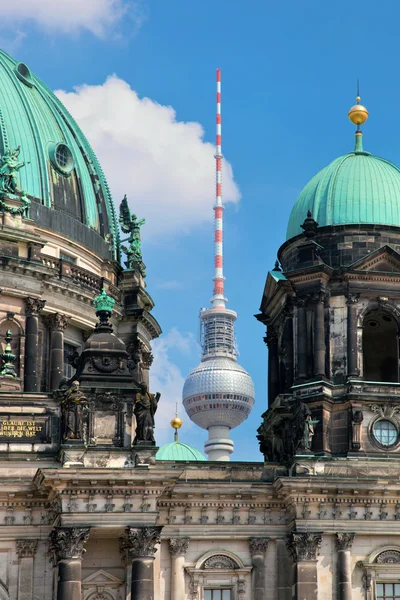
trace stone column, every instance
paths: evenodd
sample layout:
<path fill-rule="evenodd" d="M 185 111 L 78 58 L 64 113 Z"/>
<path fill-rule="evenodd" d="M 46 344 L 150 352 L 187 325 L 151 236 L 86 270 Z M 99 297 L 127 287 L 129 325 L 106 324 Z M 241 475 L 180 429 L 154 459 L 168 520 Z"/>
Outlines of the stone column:
<path fill-rule="evenodd" d="M 292 556 L 293 561 L 295 564 L 295 570 L 294 597 L 296 600 L 313 599 L 318 600 L 317 560 L 322 540 L 322 533 L 308 533 L 292 532 L 287 541 L 288 549 Z"/>
<path fill-rule="evenodd" d="M 139 528 L 129 527 L 126 530 L 123 545 L 127 549 L 129 557 L 132 562 L 131 600 L 154 600 L 155 596 L 154 587 L 154 555 L 157 550 L 156 545 L 160 544 L 160 538 L 162 527 L 143 527 Z"/>
<path fill-rule="evenodd" d="M 347 299 L 347 373 L 349 378 L 359 376 L 357 349 L 357 307 L 358 295 L 354 294 L 348 294 Z"/>
<path fill-rule="evenodd" d="M 46 323 L 51 333 L 50 354 L 50 391 L 58 389 L 64 372 L 64 332 L 70 319 L 64 315 L 59 313 L 55 313 L 46 317 Z"/>
<path fill-rule="evenodd" d="M 354 533 L 336 533 L 336 546 L 338 553 L 337 573 L 338 589 L 338 600 L 352 600 L 351 569 L 351 549 L 355 535 Z"/>
<path fill-rule="evenodd" d="M 276 539 L 276 562 L 277 584 L 277 600 L 292 600 L 292 586 L 293 568 L 284 539 Z"/>
<path fill-rule="evenodd" d="M 296 298 L 297 312 L 297 379 L 303 380 L 307 378 L 307 315 L 306 308 L 307 300 L 304 298 Z"/>
<path fill-rule="evenodd" d="M 324 303 L 324 293 L 320 292 L 314 296 L 314 376 L 325 376 L 325 327 L 324 318 L 325 314 Z"/>
<path fill-rule="evenodd" d="M 89 538 L 90 528 L 58 527 L 52 531 L 49 541 L 49 553 L 58 566 L 57 600 L 82 600 L 81 589 L 81 569 L 82 557 L 84 550 L 84 545 Z"/>
<path fill-rule="evenodd" d="M 39 392 L 38 362 L 38 356 L 39 352 L 38 343 L 38 334 L 39 322 L 38 317 L 40 312 L 44 306 L 46 301 L 31 297 L 27 297 L 25 300 L 26 323 L 25 328 L 25 349 L 24 372 L 24 392 Z"/>
<path fill-rule="evenodd" d="M 174 538 L 169 540 L 169 548 L 171 556 L 171 593 L 170 591 L 171 600 L 185 600 L 185 584 L 184 569 L 185 557 L 189 544 L 189 538 Z"/>
<path fill-rule="evenodd" d="M 266 595 L 265 582 L 265 557 L 269 539 L 260 537 L 261 538 L 250 538 L 249 543 L 249 547 L 252 560 L 252 564 L 253 568 L 252 573 L 252 600 L 264 600 Z"/>
<path fill-rule="evenodd" d="M 18 582 L 18 600 L 33 600 L 34 573 L 33 568 L 34 557 L 36 553 L 38 542 L 36 539 L 24 539 L 22 540 L 16 540 L 17 549 L 16 549 L 19 561 Z"/>
<path fill-rule="evenodd" d="M 267 334 L 264 340 L 268 348 L 268 403 L 270 406 L 279 393 L 280 388 L 279 375 L 278 339 L 278 335 L 274 328 L 268 325 Z"/>

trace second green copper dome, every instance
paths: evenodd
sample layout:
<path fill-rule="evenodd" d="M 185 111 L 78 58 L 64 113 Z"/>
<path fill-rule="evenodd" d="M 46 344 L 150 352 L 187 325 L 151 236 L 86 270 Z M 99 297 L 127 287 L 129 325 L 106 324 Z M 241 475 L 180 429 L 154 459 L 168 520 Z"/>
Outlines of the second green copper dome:
<path fill-rule="evenodd" d="M 302 233 L 301 225 L 307 215 L 307 211 L 311 210 L 313 218 L 317 221 L 320 227 L 326 226 L 360 224 L 376 224 L 400 227 L 400 169 L 390 162 L 382 158 L 376 157 L 362 150 L 361 143 L 361 136 L 358 137 L 355 151 L 334 160 L 311 179 L 300 194 L 291 212 L 287 230 L 287 240 Z"/>

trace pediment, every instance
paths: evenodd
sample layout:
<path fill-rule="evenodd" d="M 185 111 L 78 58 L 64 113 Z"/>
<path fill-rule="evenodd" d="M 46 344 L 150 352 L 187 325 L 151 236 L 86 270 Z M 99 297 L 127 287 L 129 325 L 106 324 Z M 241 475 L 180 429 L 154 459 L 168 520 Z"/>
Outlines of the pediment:
<path fill-rule="evenodd" d="M 267 277 L 263 293 L 262 301 L 261 306 L 261 311 L 265 308 L 268 303 L 283 286 L 288 285 L 287 279 L 281 271 L 269 271 Z"/>
<path fill-rule="evenodd" d="M 82 582 L 84 584 L 101 585 L 99 584 L 106 585 L 120 585 L 124 582 L 119 579 L 113 575 L 102 569 L 101 569 L 85 578 Z"/>
<path fill-rule="evenodd" d="M 386 245 L 381 248 L 363 257 L 351 265 L 351 270 L 366 271 L 389 273 L 400 273 L 400 254 L 395 250 L 389 246 Z"/>

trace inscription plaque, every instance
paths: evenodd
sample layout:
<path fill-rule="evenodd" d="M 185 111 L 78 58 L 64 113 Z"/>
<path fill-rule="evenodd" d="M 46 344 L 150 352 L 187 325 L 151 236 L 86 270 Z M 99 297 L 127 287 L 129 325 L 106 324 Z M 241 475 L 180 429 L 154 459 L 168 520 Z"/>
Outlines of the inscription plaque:
<path fill-rule="evenodd" d="M 17 440 L 34 442 L 35 441 L 40 441 L 46 437 L 46 420 L 3 419 L 0 418 L 0 440 Z"/>

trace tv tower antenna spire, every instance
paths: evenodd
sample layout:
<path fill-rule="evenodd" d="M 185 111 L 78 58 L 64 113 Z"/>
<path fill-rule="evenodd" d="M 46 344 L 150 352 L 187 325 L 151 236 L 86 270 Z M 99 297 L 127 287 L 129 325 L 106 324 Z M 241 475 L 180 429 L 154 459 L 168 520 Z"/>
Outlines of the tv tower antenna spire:
<path fill-rule="evenodd" d="M 216 130 L 216 150 L 215 154 L 216 174 L 216 198 L 214 208 L 214 292 L 211 300 L 212 308 L 202 308 L 200 314 L 202 355 L 200 365 L 191 371 L 185 382 L 183 390 L 183 403 L 186 411 L 191 420 L 208 431 L 208 439 L 205 443 L 205 450 L 210 460 L 223 461 L 228 460 L 234 446 L 229 434 L 231 429 L 241 424 L 249 415 L 254 403 L 254 387 L 250 375 L 237 362 L 237 354 L 235 345 L 234 324 L 237 316 L 235 311 L 227 308 L 224 292 L 223 258 L 223 222 L 222 179 L 221 90 L 221 70 L 217 68 L 216 77 L 217 91 Z"/>
<path fill-rule="evenodd" d="M 214 289 L 211 301 L 214 307 L 219 306 L 225 307 L 226 303 L 226 299 L 224 295 L 223 257 L 223 211 L 224 209 L 222 199 L 222 132 L 221 109 L 221 70 L 217 68 L 216 77 L 216 150 L 215 156 L 216 166 L 216 199 L 214 207 L 214 278 Z"/>

